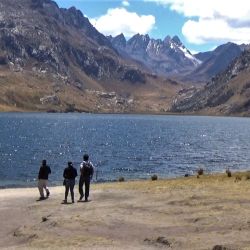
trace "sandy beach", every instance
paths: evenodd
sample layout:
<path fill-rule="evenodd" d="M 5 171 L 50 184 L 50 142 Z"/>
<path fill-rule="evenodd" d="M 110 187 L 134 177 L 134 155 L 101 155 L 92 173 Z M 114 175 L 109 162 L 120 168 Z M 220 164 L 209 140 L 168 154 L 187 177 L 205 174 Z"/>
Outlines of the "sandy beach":
<path fill-rule="evenodd" d="M 38 192 L 37 188 L 14 189 L 0 189 L 0 249 L 159 249 L 216 249 L 250 249 L 250 173 L 238 173 L 229 178 L 226 174 L 181 178 L 168 180 L 146 181 L 137 181 L 97 184 L 91 186 L 90 202 L 81 202 L 67 205 L 61 204 L 64 197 L 64 187 L 56 187 L 50 188 L 51 196 L 43 201 L 38 201 Z M 76 185 L 75 192 L 77 199 L 79 195 Z"/>

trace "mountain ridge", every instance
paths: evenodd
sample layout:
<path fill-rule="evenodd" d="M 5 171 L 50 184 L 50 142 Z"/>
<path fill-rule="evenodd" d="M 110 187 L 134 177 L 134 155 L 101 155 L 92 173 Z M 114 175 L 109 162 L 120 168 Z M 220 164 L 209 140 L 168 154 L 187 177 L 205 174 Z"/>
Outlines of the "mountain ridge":
<path fill-rule="evenodd" d="M 238 45 L 231 43 L 222 45 L 210 52 L 194 55 L 184 46 L 178 36 L 166 36 L 163 40 L 151 38 L 147 35 L 136 34 L 127 41 L 123 34 L 113 37 L 107 37 L 97 31 L 83 14 L 74 7 L 68 9 L 60 8 L 53 0 L 1 0 L 0 5 L 0 90 L 2 94 L 0 98 L 0 110 L 67 112 L 77 111 L 82 112 L 146 113 L 187 112 L 207 112 L 228 114 L 247 113 L 241 106 L 247 108 L 248 96 L 247 70 L 241 71 L 244 59 L 248 64 L 248 53 L 241 50 L 248 50 L 249 45 Z M 194 83 L 201 81 L 205 86 L 202 90 L 199 84 L 195 87 L 188 88 L 187 81 Z M 239 61 L 233 75 L 227 67 L 232 62 Z M 183 80 L 182 85 L 176 79 Z M 175 97 L 174 105 L 171 104 Z"/>
<path fill-rule="evenodd" d="M 154 73 L 162 76 L 169 77 L 180 81 L 186 83 L 204 84 L 210 80 L 213 76 L 226 69 L 228 65 L 246 49 L 250 46 L 248 45 L 239 45 L 229 42 L 216 47 L 214 50 L 206 52 L 201 52 L 193 55 L 184 45 L 181 41 L 178 36 L 173 36 L 172 38 L 168 35 L 163 40 L 151 38 L 148 34 L 145 35 L 137 34 L 126 40 L 125 36 L 122 33 L 114 37 L 110 36 L 107 37 L 120 54 L 127 58 L 131 58 L 139 62 Z"/>
<path fill-rule="evenodd" d="M 132 36 L 127 42 L 123 34 L 121 34 L 115 37 L 109 36 L 108 37 L 112 44 L 118 51 L 120 53 L 141 62 L 154 73 L 164 76 L 170 77 L 180 73 L 194 69 L 201 62 L 193 56 L 190 52 L 183 44 L 177 36 L 172 37 L 168 36 L 164 40 L 151 38 L 147 34 L 145 35 L 137 34 Z"/>
<path fill-rule="evenodd" d="M 167 101 L 179 86 L 173 84 L 165 78 L 160 78 L 152 74 L 135 61 L 129 60 L 120 56 L 107 38 L 96 30 L 82 12 L 73 7 L 68 9 L 60 8 L 54 1 L 48 0 L 2 0 L 0 4 L 0 71 L 5 83 L 0 84 L 0 89 L 5 97 L 0 104 L 24 109 L 65 111 L 66 110 L 80 110 L 94 112 L 133 112 L 152 109 L 152 113 L 159 110 L 158 104 L 163 102 L 157 97 L 161 92 L 165 93 Z M 153 89 L 154 97 L 146 99 L 143 94 L 151 96 Z M 25 95 L 25 91 L 30 95 L 28 101 Z M 115 96 L 109 93 L 116 92 Z M 45 98 L 47 102 L 41 101 Z"/>
<path fill-rule="evenodd" d="M 217 74 L 224 71 L 234 59 L 238 57 L 242 52 L 241 46 L 236 44 L 229 42 L 216 47 L 213 51 L 202 53 L 197 54 L 199 55 L 195 55 L 195 57 L 202 61 L 202 64 L 198 66 L 195 70 L 188 75 L 187 78 L 196 79 L 200 81 L 206 82 L 207 81 Z"/>
<path fill-rule="evenodd" d="M 186 91 L 181 91 L 174 101 L 171 110 L 173 112 L 199 113 L 216 115 L 220 114 L 227 115 L 239 115 L 250 116 L 250 84 L 249 80 L 250 76 L 250 50 L 246 50 L 228 66 L 226 70 L 218 74 L 200 90 L 194 89 L 186 89 Z"/>

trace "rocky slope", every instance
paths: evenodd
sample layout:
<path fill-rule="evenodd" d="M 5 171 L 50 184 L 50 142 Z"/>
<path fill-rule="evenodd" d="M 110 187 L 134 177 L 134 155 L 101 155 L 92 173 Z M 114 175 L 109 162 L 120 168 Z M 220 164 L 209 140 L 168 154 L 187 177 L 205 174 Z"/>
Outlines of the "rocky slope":
<path fill-rule="evenodd" d="M 225 70 L 232 61 L 241 54 L 242 51 L 248 47 L 248 45 L 238 45 L 231 43 L 224 44 L 211 51 L 200 53 L 193 55 L 191 53 L 183 44 L 177 36 L 172 37 L 168 36 L 162 41 L 161 39 L 153 39 L 146 35 L 140 35 L 138 34 L 134 36 L 127 41 L 122 33 L 115 37 L 108 36 L 110 41 L 120 54 L 128 58 L 132 58 L 136 60 L 156 74 L 175 78 L 183 82 L 192 84 L 196 83 L 204 84 L 217 74 Z"/>
<path fill-rule="evenodd" d="M 249 45 L 238 46 L 231 43 L 221 46 L 211 52 L 200 54 L 195 57 L 187 50 L 178 37 L 166 37 L 163 41 L 150 38 L 148 35 L 136 35 L 127 41 L 122 34 L 116 37 L 106 37 L 97 31 L 80 11 L 73 7 L 69 9 L 59 8 L 56 3 L 50 0 L 0 0 L 0 111 L 31 111 L 70 112 L 75 111 L 98 112 L 164 112 L 168 110 L 186 112 L 207 112 L 229 114 L 248 113 L 248 72 L 244 65 L 243 61 L 248 60 L 247 51 L 239 59 L 238 66 L 233 70 L 229 68 L 225 73 L 218 75 L 202 90 L 196 88 L 186 89 L 176 81 L 170 80 L 169 76 L 191 82 L 204 82 L 218 72 L 224 69 L 243 49 L 247 49 Z M 171 109 L 173 97 L 179 90 L 179 95 Z"/>
<path fill-rule="evenodd" d="M 195 57 L 202 62 L 195 70 L 185 77 L 190 79 L 191 80 L 201 82 L 205 82 L 209 80 L 214 76 L 219 73 L 225 70 L 234 59 L 239 56 L 242 52 L 242 50 L 240 46 L 236 44 L 232 43 L 227 43 L 217 47 L 217 48 L 212 51 L 201 53 L 196 54 Z"/>
<path fill-rule="evenodd" d="M 92 26 L 87 18 L 76 8 L 64 9 L 59 8 L 56 3 L 50 0 L 1 0 L 0 5 L 0 90 L 2 94 L 0 101 L 0 110 L 39 110 L 62 111 L 75 111 L 116 112 L 159 111 L 162 107 L 162 95 L 167 107 L 173 93 L 179 88 L 178 84 L 158 77 L 149 73 L 140 64 L 122 57 L 107 38 L 101 34 Z"/>
<path fill-rule="evenodd" d="M 171 111 L 176 112 L 181 112 L 214 114 L 237 115 L 250 115 L 250 51 L 246 50 L 236 59 L 234 61 L 224 72 L 217 75 L 203 88 L 199 90 L 195 89 L 196 88 L 191 89 L 181 90 L 179 93 L 172 106 Z"/>
<path fill-rule="evenodd" d="M 177 36 L 172 37 L 168 36 L 163 40 L 150 38 L 148 35 L 143 35 L 137 34 L 135 35 L 127 41 L 126 40 L 123 34 L 121 34 L 115 37 L 108 37 L 111 42 L 116 49 L 123 55 L 134 59 L 138 61 L 150 69 L 154 73 L 165 76 L 175 76 L 180 74 L 184 74 L 193 70 L 198 66 L 201 62 L 192 55 L 189 50 L 185 47 Z"/>

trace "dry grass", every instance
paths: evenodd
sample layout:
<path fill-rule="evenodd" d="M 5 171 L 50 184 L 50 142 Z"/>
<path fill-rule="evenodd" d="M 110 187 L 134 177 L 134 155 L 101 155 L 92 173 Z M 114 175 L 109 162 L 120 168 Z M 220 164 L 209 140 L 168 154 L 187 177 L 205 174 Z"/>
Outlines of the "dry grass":
<path fill-rule="evenodd" d="M 181 87 L 181 85 L 172 85 L 170 82 L 160 78 L 153 79 L 149 77 L 146 84 L 132 84 L 128 82 L 118 82 L 113 79 L 106 81 L 100 82 L 87 76 L 80 70 L 72 65 L 72 70 L 84 83 L 81 89 L 74 86 L 74 82 L 70 83 L 64 83 L 62 80 L 53 78 L 50 74 L 43 75 L 26 70 L 22 72 L 12 72 L 8 69 L 4 70 L 0 67 L 0 90 L 1 94 L 0 101 L 0 111 L 44 111 L 49 110 L 64 111 L 69 104 L 74 104 L 77 109 L 79 110 L 95 112 L 123 112 L 123 109 L 118 107 L 113 107 L 107 102 L 90 93 L 85 91 L 87 89 L 110 92 L 115 91 L 118 95 L 127 96 L 135 100 L 134 105 L 131 110 L 125 110 L 125 112 L 144 112 L 148 113 L 155 112 L 160 112 L 170 106 L 173 97 Z M 42 105 L 39 98 L 49 95 L 55 94 L 55 91 L 61 102 L 60 105 Z"/>
<path fill-rule="evenodd" d="M 248 249 L 250 242 L 249 237 L 250 219 L 250 183 L 247 178 L 249 172 L 243 173 L 232 173 L 232 178 L 228 178 L 226 174 L 203 175 L 198 179 L 194 176 L 166 180 L 150 181 L 133 181 L 97 184 L 91 186 L 90 203 L 78 203 L 71 205 L 61 205 L 60 201 L 63 197 L 64 187 L 51 188 L 51 198 L 42 202 L 36 202 L 35 199 L 38 194 L 36 189 L 22 189 L 0 190 L 0 219 L 8 218 L 8 223 L 3 225 L 0 229 L 0 248 L 9 247 L 29 249 L 35 248 L 64 249 L 65 245 L 71 246 L 75 249 L 154 249 L 168 247 L 172 249 L 199 250 L 213 249 L 217 244 L 232 249 Z M 236 177 L 241 177 L 239 181 L 235 182 Z"/>

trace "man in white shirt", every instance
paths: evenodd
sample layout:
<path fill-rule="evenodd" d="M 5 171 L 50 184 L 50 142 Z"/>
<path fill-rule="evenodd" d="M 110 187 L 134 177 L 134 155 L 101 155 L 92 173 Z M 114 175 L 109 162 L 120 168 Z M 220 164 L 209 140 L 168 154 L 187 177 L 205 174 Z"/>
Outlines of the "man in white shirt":
<path fill-rule="evenodd" d="M 89 161 L 89 155 L 87 154 L 86 153 L 83 157 L 83 161 L 80 166 L 80 172 L 79 189 L 80 196 L 79 201 L 80 201 L 83 199 L 84 195 L 83 189 L 83 185 L 85 185 L 85 199 L 86 203 L 88 201 L 90 185 L 90 182 L 93 176 L 94 172 L 94 168 L 93 164 Z"/>

